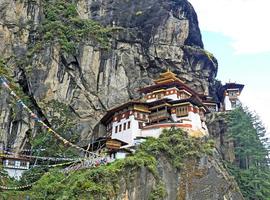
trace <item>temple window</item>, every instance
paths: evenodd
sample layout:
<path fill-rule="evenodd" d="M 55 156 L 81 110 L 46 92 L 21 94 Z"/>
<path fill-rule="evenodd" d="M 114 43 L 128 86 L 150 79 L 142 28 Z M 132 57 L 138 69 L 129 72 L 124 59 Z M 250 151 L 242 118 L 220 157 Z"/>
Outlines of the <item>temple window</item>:
<path fill-rule="evenodd" d="M 8 163 L 8 165 L 13 166 L 15 166 L 15 161 L 13 160 L 9 160 Z"/>
<path fill-rule="evenodd" d="M 145 121 L 146 117 L 146 114 L 143 114 L 143 118 Z"/>
<path fill-rule="evenodd" d="M 20 167 L 20 161 L 15 161 L 15 167 Z"/>
<path fill-rule="evenodd" d="M 123 131 L 122 130 L 122 124 L 120 124 L 119 127 L 119 132 Z"/>
<path fill-rule="evenodd" d="M 230 97 L 234 97 L 238 95 L 238 90 L 230 90 L 229 92 L 228 90 L 228 94 Z"/>
<path fill-rule="evenodd" d="M 126 130 L 126 123 L 124 123 L 123 128 L 123 130 Z"/>
<path fill-rule="evenodd" d="M 27 162 L 25 161 L 21 161 L 20 166 L 25 167 L 27 166 Z"/>
<path fill-rule="evenodd" d="M 130 129 L 130 126 L 131 122 L 129 120 L 128 122 L 128 129 Z"/>
<path fill-rule="evenodd" d="M 236 101 L 231 101 L 231 104 L 232 108 L 236 108 L 237 106 L 237 105 Z"/>
<path fill-rule="evenodd" d="M 115 133 L 119 132 L 118 131 L 118 126 L 115 126 Z"/>
<path fill-rule="evenodd" d="M 180 98 L 183 99 L 185 99 L 189 97 L 186 93 L 182 92 L 180 94 Z"/>
<path fill-rule="evenodd" d="M 179 117 L 187 116 L 188 114 L 188 106 L 180 106 L 182 107 L 177 107 L 176 110 L 176 115 Z"/>
<path fill-rule="evenodd" d="M 157 96 L 158 99 L 160 99 L 164 97 L 164 94 L 163 93 L 159 93 Z"/>
<path fill-rule="evenodd" d="M 139 129 L 142 129 L 143 127 L 143 122 L 139 122 Z"/>

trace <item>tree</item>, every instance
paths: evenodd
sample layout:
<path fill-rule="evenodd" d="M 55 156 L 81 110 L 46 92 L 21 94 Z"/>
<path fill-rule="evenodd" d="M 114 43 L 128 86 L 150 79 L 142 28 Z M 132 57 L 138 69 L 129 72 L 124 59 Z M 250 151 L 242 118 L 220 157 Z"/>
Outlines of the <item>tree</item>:
<path fill-rule="evenodd" d="M 234 175 L 245 198 L 251 200 L 265 200 L 270 197 L 270 178 L 269 157 L 268 140 L 265 136 L 266 130 L 258 115 L 251 112 L 246 108 L 239 108 L 229 113 L 228 119 L 228 129 L 229 137 L 233 139 L 235 149 L 236 161 L 233 165 L 228 164 L 228 168 L 231 174 Z"/>
<path fill-rule="evenodd" d="M 76 122 L 74 114 L 66 104 L 53 100 L 44 105 L 44 110 L 47 116 L 48 122 L 49 120 L 52 128 L 63 137 L 69 141 L 73 143 L 77 143 L 79 138 L 79 134 L 75 132 L 76 126 Z M 71 148 L 67 148 L 61 141 L 59 141 L 51 134 L 45 129 L 39 128 L 40 132 L 36 136 L 32 138 L 31 143 L 34 150 L 35 148 L 34 154 L 40 156 L 51 156 L 62 157 L 78 155 L 78 152 Z M 43 152 L 39 150 L 44 149 Z"/>

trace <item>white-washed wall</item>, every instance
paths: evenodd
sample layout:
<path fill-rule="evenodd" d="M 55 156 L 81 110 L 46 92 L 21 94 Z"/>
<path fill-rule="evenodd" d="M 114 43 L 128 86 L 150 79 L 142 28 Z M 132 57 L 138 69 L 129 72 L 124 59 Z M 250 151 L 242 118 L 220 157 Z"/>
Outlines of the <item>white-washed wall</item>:
<path fill-rule="evenodd" d="M 232 110 L 232 107 L 231 102 L 229 98 L 229 96 L 225 96 L 224 101 L 225 110 L 227 111 Z"/>
<path fill-rule="evenodd" d="M 162 128 L 157 127 L 159 128 L 154 128 L 142 130 L 141 135 L 141 136 L 146 137 L 153 137 L 158 138 L 162 132 Z"/>
<path fill-rule="evenodd" d="M 140 135 L 140 131 L 138 122 L 134 117 L 134 115 L 130 115 L 128 119 L 125 118 L 120 120 L 119 122 L 113 122 L 112 127 L 112 139 L 118 139 L 123 141 L 129 144 L 133 144 L 133 142 L 134 138 Z M 120 124 L 122 125 L 122 129 L 121 132 L 119 132 L 119 126 Z M 118 131 L 116 134 L 115 131 L 115 127 L 118 126 Z M 126 123 L 126 130 L 123 129 L 124 127 L 124 123 Z M 128 123 L 130 120 L 130 127 L 128 130 Z"/>

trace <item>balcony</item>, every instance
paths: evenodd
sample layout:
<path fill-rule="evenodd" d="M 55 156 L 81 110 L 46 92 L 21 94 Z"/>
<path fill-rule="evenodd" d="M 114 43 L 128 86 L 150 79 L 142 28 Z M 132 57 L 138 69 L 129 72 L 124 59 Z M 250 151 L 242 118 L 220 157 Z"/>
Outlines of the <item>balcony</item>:
<path fill-rule="evenodd" d="M 168 119 L 170 118 L 170 114 L 166 111 L 168 110 L 163 110 L 161 111 L 157 111 L 159 112 L 152 113 L 149 115 L 149 119 L 150 123 L 156 122 Z"/>

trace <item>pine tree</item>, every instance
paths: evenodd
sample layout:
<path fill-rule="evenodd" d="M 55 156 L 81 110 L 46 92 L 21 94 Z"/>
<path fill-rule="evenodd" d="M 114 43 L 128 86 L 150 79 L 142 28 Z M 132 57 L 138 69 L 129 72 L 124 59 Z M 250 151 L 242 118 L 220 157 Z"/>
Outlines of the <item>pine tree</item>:
<path fill-rule="evenodd" d="M 270 194 L 270 179 L 269 156 L 269 140 L 265 137 L 266 133 L 266 129 L 257 114 L 251 112 L 246 108 L 238 108 L 230 113 L 228 118 L 229 124 L 228 122 L 229 130 L 228 128 L 229 137 L 233 139 L 234 143 L 236 159 L 235 163 L 231 165 L 227 164 L 232 175 L 234 175 L 245 198 L 251 200 L 269 200 Z"/>

